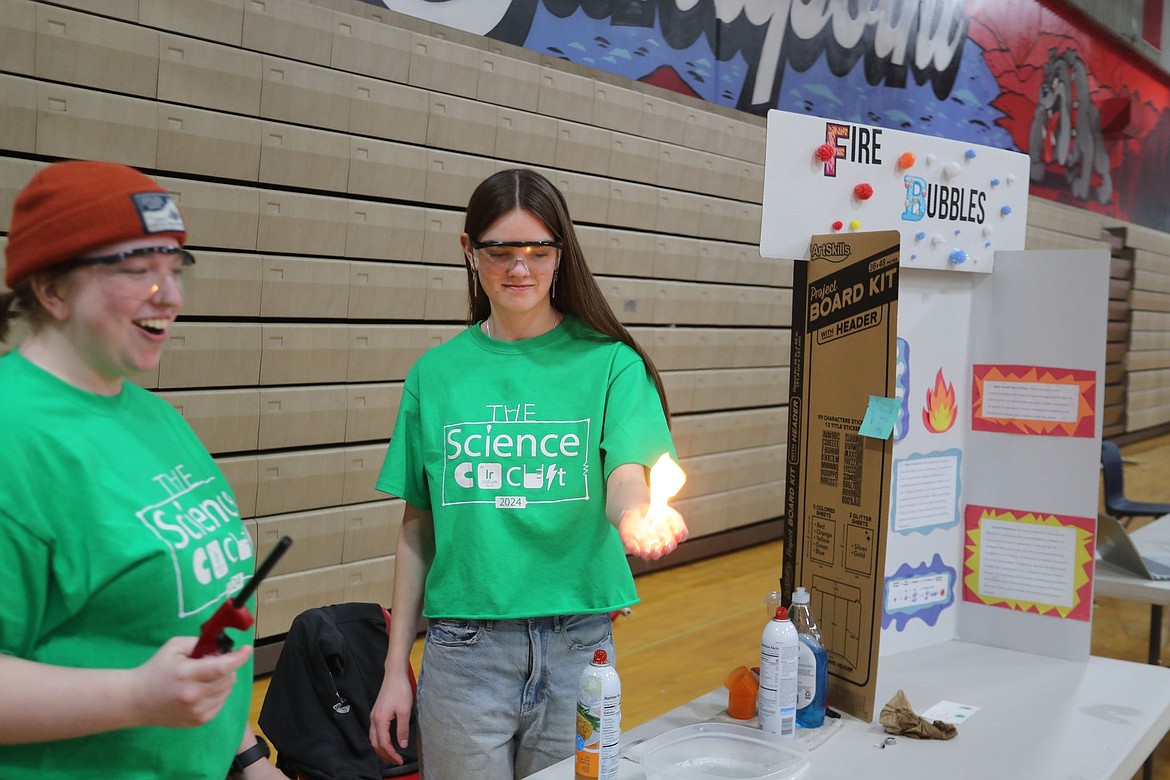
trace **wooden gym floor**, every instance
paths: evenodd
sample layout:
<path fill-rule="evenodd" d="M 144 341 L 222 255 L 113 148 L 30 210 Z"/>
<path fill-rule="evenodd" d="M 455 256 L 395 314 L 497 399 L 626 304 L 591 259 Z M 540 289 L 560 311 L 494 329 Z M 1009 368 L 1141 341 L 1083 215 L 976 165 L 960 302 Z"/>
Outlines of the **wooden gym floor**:
<path fill-rule="evenodd" d="M 782 544 L 777 541 L 639 576 L 636 583 L 642 600 L 629 615 L 618 618 L 614 628 L 619 670 L 623 685 L 623 727 L 632 728 L 721 685 L 727 673 L 739 665 L 758 666 L 759 636 L 767 617 L 763 596 L 779 587 Z M 1100 597 L 1094 603 L 1092 654 L 1144 663 L 1148 654 L 1149 605 Z M 1126 494 L 1136 500 L 1170 502 L 1170 434 L 1150 440 L 1124 446 Z M 1155 755 L 1155 780 L 1170 780 L 1170 736 L 1158 748 Z M 254 726 L 269 680 L 265 677 L 255 681 L 251 720 Z M 421 640 L 416 642 L 411 659 L 418 670 L 421 658 Z M 1140 527 L 1142 520 L 1135 520 L 1132 527 Z"/>

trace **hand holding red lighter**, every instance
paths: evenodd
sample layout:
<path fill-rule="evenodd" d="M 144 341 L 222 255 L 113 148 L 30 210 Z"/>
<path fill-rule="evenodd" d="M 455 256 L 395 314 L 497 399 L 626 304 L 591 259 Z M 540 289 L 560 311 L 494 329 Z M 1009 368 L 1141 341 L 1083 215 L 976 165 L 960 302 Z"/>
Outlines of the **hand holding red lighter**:
<path fill-rule="evenodd" d="M 246 629 L 252 625 L 254 618 L 245 604 L 260 583 L 267 575 L 292 543 L 292 539 L 286 535 L 278 541 L 276 546 L 261 564 L 249 581 L 234 598 L 229 597 L 209 619 L 203 623 L 199 639 L 191 654 L 191 658 L 198 658 L 208 655 L 218 655 L 231 651 L 233 642 L 224 631 L 225 628 Z"/>

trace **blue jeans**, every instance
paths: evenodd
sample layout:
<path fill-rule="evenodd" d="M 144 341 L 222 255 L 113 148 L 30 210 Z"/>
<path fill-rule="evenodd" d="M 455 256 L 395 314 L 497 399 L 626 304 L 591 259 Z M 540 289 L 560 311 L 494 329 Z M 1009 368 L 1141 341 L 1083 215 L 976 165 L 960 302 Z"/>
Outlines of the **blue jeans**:
<path fill-rule="evenodd" d="M 525 777 L 575 754 L 577 688 L 581 674 L 599 647 L 613 653 L 611 621 L 606 613 L 495 621 L 432 619 L 427 631 L 417 695 L 418 701 L 422 779 L 427 780 L 506 780 Z"/>

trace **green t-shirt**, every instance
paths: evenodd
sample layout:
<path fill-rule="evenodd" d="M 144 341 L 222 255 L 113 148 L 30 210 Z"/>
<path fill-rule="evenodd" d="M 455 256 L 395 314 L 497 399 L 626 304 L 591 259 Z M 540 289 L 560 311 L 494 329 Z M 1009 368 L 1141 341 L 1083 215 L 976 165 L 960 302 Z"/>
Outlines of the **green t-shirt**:
<path fill-rule="evenodd" d="M 0 359 L 0 471 L 0 568 L 8 585 L 0 602 L 0 652 L 25 659 L 69 667 L 130 668 L 144 663 L 172 636 L 195 635 L 228 595 L 235 595 L 254 571 L 253 548 L 230 487 L 208 453 L 176 411 L 158 397 L 129 383 L 114 397 L 97 396 L 66 384 L 13 352 Z M 128 779 L 189 778 L 223 779 L 241 740 L 250 707 L 251 663 L 237 671 L 237 685 L 222 710 L 209 724 L 194 728 L 132 728 L 59 742 L 0 746 L 0 777 L 9 780 L 93 777 Z M 237 643 L 252 643 L 252 630 L 230 633 Z"/>
<path fill-rule="evenodd" d="M 640 357 L 629 347 L 593 331 L 571 316 L 548 334 L 517 342 L 492 341 L 475 326 L 421 356 L 408 375 L 395 429 L 377 487 L 433 514 L 436 554 L 426 581 L 424 614 L 430 618 L 507 619 L 563 614 L 608 612 L 637 602 L 637 595 L 618 532 L 605 516 L 605 480 L 613 469 L 628 462 L 651 466 L 665 452 L 675 455 L 660 399 Z"/>

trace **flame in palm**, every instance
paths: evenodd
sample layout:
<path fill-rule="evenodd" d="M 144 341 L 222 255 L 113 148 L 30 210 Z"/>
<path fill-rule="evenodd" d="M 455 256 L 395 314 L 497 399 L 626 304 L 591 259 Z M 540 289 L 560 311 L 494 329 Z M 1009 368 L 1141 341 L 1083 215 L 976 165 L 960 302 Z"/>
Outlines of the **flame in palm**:
<path fill-rule="evenodd" d="M 650 498 L 648 516 L 654 516 L 666 507 L 668 500 L 677 494 L 686 481 L 686 474 L 671 458 L 669 453 L 664 453 L 656 462 L 650 472 L 649 484 Z"/>
<path fill-rule="evenodd" d="M 926 405 L 923 409 L 922 414 L 924 424 L 929 431 L 936 433 L 941 433 L 951 429 L 957 417 L 957 408 L 955 402 L 955 392 L 952 384 L 946 383 L 941 367 L 937 372 L 934 387 L 927 391 L 926 400 Z"/>

